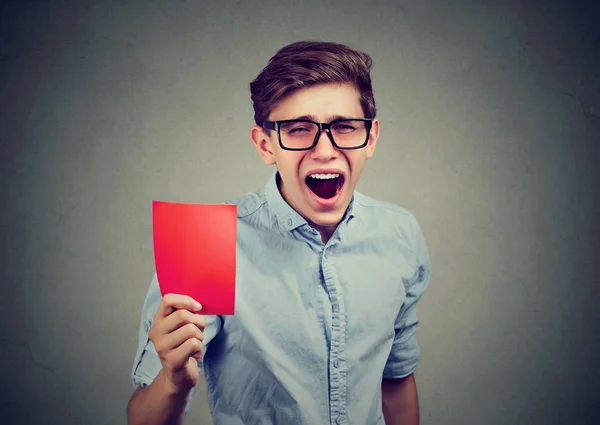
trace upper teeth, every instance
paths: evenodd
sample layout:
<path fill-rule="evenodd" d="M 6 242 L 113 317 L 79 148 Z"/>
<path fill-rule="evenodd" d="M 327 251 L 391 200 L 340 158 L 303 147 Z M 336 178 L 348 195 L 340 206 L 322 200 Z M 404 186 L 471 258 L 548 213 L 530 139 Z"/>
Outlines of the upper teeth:
<path fill-rule="evenodd" d="M 330 179 L 339 177 L 339 174 L 312 174 L 308 176 L 316 179 Z"/>

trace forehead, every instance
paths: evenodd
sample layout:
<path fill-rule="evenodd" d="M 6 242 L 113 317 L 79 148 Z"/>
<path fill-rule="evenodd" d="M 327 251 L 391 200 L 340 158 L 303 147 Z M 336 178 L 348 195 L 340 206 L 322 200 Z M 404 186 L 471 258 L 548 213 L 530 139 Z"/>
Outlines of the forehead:
<path fill-rule="evenodd" d="M 296 118 L 303 116 L 311 116 L 320 121 L 330 121 L 332 117 L 340 116 L 357 118 L 363 116 L 363 111 L 360 102 L 360 95 L 357 89 L 351 84 L 323 84 L 297 90 L 285 97 L 274 106 L 269 118 L 273 121 Z"/>

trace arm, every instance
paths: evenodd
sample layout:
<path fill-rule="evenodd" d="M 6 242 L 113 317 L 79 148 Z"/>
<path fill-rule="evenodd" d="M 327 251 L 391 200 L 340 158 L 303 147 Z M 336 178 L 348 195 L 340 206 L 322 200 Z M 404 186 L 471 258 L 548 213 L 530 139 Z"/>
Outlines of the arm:
<path fill-rule="evenodd" d="M 419 425 L 419 409 L 417 389 L 413 373 L 406 377 L 397 379 L 383 379 L 382 384 L 382 407 L 386 425 Z"/>
<path fill-rule="evenodd" d="M 191 391 L 196 385 L 199 378 L 198 362 L 202 359 L 204 348 L 204 330 L 206 323 L 204 316 L 194 313 L 200 310 L 201 306 L 189 297 L 175 294 L 166 294 L 162 299 L 154 317 L 154 325 L 148 332 L 148 339 L 152 342 L 162 366 L 156 376 L 148 386 L 136 389 L 129 402 L 127 408 L 127 417 L 128 425 L 182 425 Z"/>
<path fill-rule="evenodd" d="M 146 387 L 140 388 L 134 392 L 127 406 L 127 423 L 130 425 L 142 424 L 147 425 L 182 425 L 185 413 L 185 408 L 188 401 L 189 391 L 179 390 L 167 381 L 164 370 L 161 370 L 152 384 Z"/>

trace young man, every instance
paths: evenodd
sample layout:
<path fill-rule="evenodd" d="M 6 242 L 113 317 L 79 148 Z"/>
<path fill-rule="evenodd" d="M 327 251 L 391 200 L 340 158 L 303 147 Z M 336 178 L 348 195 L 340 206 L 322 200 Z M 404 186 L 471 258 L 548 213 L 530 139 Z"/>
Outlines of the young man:
<path fill-rule="evenodd" d="M 370 76 L 371 60 L 368 55 L 337 43 L 299 42 L 280 49 L 251 85 L 256 124 L 251 130 L 251 138 L 264 162 L 277 168 L 263 189 L 234 201 L 238 208 L 236 304 L 234 316 L 203 316 L 201 307 L 187 296 L 171 294 L 161 297 L 156 277 L 152 281 L 144 303 L 138 348 L 133 367 L 134 393 L 127 408 L 129 425 L 182 424 L 199 377 L 199 368 L 204 371 L 214 425 L 294 424 L 413 425 L 419 422 L 418 398 L 413 373 L 421 357 L 416 336 L 417 322 L 416 305 L 428 283 L 430 274 L 428 253 L 420 227 L 411 213 L 393 205 L 374 200 L 354 190 L 366 160 L 373 155 L 379 133 Z"/>

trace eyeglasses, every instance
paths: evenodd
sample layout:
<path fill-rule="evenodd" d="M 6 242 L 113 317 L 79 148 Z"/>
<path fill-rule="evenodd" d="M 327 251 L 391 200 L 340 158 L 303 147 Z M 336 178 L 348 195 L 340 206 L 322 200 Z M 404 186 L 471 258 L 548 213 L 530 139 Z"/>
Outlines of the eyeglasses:
<path fill-rule="evenodd" d="M 269 121 L 263 122 L 262 127 L 267 130 L 276 130 L 278 134 L 279 143 L 282 149 L 294 151 L 298 151 L 311 150 L 317 143 L 322 130 L 328 130 L 327 134 L 333 145 L 336 149 L 347 150 L 359 149 L 366 146 L 368 142 L 368 138 L 372 125 L 372 119 L 358 118 L 354 118 L 348 119 L 344 118 L 335 120 L 328 123 L 320 123 L 308 120 L 291 120 Z"/>

